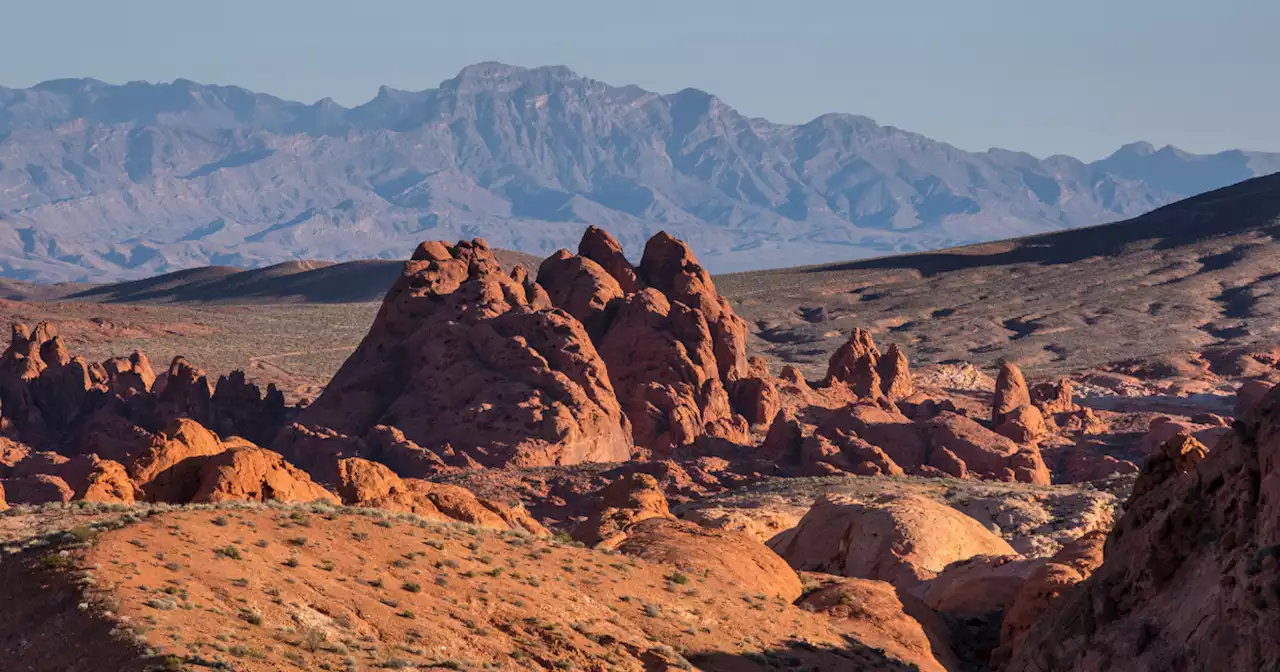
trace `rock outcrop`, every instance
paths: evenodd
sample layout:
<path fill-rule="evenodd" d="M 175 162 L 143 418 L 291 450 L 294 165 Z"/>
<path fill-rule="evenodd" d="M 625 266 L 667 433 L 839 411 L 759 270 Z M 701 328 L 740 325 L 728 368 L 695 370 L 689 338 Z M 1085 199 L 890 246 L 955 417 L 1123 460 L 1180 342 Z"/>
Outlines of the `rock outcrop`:
<path fill-rule="evenodd" d="M 977 477 L 992 480 L 1050 485 L 1051 476 L 1036 445 L 1020 445 L 966 417 L 944 412 L 927 423 L 929 436 L 931 465 L 956 477 Z"/>
<path fill-rule="evenodd" d="M 951 563 L 980 555 L 1016 555 L 1010 545 L 973 519 L 948 506 L 921 496 L 891 496 L 870 502 L 839 495 L 824 497 L 817 501 L 796 527 L 775 537 L 767 544 L 797 570 L 824 572 L 841 576 L 886 581 L 906 590 L 933 578 Z"/>
<path fill-rule="evenodd" d="M 1206 670 L 1259 670 L 1280 667 L 1280 648 L 1274 635 L 1280 627 L 1280 463 L 1280 391 L 1273 389 L 1207 453 L 1184 441 L 1179 449 L 1162 450 L 1149 457 L 1134 493 L 1104 546 L 1104 560 L 1090 577 L 1062 594 L 1023 636 L 1005 669 L 1074 671 L 1199 669 Z"/>
<path fill-rule="evenodd" d="M 670 514 L 667 501 L 656 479 L 649 474 L 633 473 L 613 482 L 597 493 L 595 509 L 573 532 L 574 539 L 597 547 L 672 565 L 688 575 L 712 572 L 721 577 L 728 577 L 751 594 L 760 593 L 793 602 L 801 593 L 801 585 L 798 577 L 782 558 L 756 540 L 740 532 L 706 529 L 692 522 L 676 519 Z"/>
<path fill-rule="evenodd" d="M 357 458 L 349 458 L 338 461 L 337 468 L 339 479 L 337 491 L 344 504 L 406 512 L 437 520 L 462 522 L 488 528 L 505 530 L 514 529 L 542 535 L 548 534 L 547 530 L 524 510 L 522 506 L 506 506 L 479 497 L 462 487 L 428 482 L 416 479 L 402 479 L 384 465 Z"/>
<path fill-rule="evenodd" d="M 781 404 L 776 389 L 767 377 L 753 373 L 746 359 L 746 325 L 717 292 L 709 275 L 698 263 L 688 246 L 663 232 L 649 240 L 640 266 L 633 269 L 621 254 L 621 248 L 606 232 L 593 227 L 585 233 L 576 256 L 562 249 L 541 264 L 537 283 L 545 287 L 554 304 L 583 322 L 607 369 L 622 408 L 630 422 L 636 445 L 658 456 L 668 456 L 706 439 L 746 444 L 749 424 L 768 423 Z"/>
<path fill-rule="evenodd" d="M 421 244 L 388 294 L 368 334 L 315 402 L 299 413 L 298 423 L 360 437 L 379 425 L 395 426 L 411 441 L 436 453 L 448 448 L 463 451 L 485 466 L 532 466 L 629 459 L 633 448 L 629 424 L 618 403 L 608 372 L 581 322 L 562 310 L 556 309 L 541 286 L 506 275 L 483 240 L 449 246 L 436 242 Z"/>
<path fill-rule="evenodd" d="M 993 665 L 999 667 L 1016 654 L 1026 633 L 1064 592 L 1088 578 L 1103 563 L 1103 548 L 1106 538 L 1106 532 L 1094 531 L 1065 546 L 1045 563 L 1037 565 L 1017 589 L 1017 594 L 1005 611 L 1001 626 L 1000 645 L 991 657 Z"/>
<path fill-rule="evenodd" d="M 804 580 L 819 584 L 796 603 L 803 609 L 827 615 L 839 630 L 865 645 L 882 651 L 885 656 L 901 663 L 904 669 L 914 669 L 926 672 L 953 672 L 964 669 L 950 647 L 950 634 L 945 623 L 926 606 L 885 582 L 848 578 L 839 578 L 818 574 L 804 574 Z M 850 669 L 866 669 L 855 666 L 850 660 Z"/>

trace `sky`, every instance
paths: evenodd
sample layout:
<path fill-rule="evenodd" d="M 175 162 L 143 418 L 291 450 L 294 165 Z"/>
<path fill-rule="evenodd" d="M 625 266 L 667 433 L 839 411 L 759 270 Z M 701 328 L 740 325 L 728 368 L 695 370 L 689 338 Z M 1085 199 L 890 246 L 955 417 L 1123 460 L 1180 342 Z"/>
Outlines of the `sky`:
<path fill-rule="evenodd" d="M 1280 3 L 1273 0 L 891 0 L 795 0 L 768 2 L 756 0 L 460 0 L 216 0 L 6 0 L 0 30 L 0 86 L 25 87 L 50 78 L 92 77 L 115 83 L 186 78 L 209 84 L 230 84 L 309 103 L 328 96 L 349 107 L 369 100 L 381 85 L 410 90 L 433 88 L 468 64 L 494 60 L 523 66 L 566 65 L 580 74 L 616 85 L 633 84 L 662 93 L 693 87 L 709 91 L 744 113 L 784 123 L 802 123 L 827 112 L 857 113 L 974 151 L 995 147 L 1094 160 L 1138 139 L 1201 153 L 1233 148 L 1280 151 L 1280 90 L 1274 75 L 1280 60 Z"/>

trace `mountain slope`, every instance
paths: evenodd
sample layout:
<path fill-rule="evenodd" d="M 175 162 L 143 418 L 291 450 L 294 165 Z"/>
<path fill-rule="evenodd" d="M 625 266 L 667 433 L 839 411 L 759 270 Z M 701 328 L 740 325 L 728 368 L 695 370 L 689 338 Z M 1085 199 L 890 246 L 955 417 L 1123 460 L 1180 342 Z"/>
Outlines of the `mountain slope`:
<path fill-rule="evenodd" d="M 914 362 L 970 361 L 987 366 L 1005 357 L 1040 373 L 1072 371 L 1130 358 L 1280 344 L 1280 245 L 1280 174 L 1254 179 L 1171 205 L 1126 222 L 925 253 L 829 265 L 719 276 L 715 284 L 752 326 L 755 350 L 782 360 L 806 366 L 815 376 L 852 327 L 861 327 L 905 346 Z M 1195 356 L 1193 368 L 1206 364 Z"/>
<path fill-rule="evenodd" d="M 856 116 L 831 114 L 794 127 L 746 117 L 708 93 L 690 89 L 667 95 L 585 79 L 562 67 L 524 68 L 488 63 L 468 67 L 438 88 L 414 93 L 383 88 L 371 102 L 348 110 L 327 99 L 308 106 L 241 89 L 192 83 L 110 85 L 93 80 L 57 80 L 21 90 L 0 89 L 0 275 L 31 281 L 125 279 L 200 265 L 262 266 L 294 259 L 399 258 L 419 240 L 485 237 L 494 245 L 543 255 L 574 242 L 585 223 L 608 227 L 632 253 L 659 228 L 689 241 L 714 271 L 761 268 L 922 250 L 1111 221 L 1280 168 L 1280 155 L 1234 151 L 1205 157 L 1135 143 L 1092 165 L 1064 156 L 1043 159 L 1003 150 L 974 153 Z"/>

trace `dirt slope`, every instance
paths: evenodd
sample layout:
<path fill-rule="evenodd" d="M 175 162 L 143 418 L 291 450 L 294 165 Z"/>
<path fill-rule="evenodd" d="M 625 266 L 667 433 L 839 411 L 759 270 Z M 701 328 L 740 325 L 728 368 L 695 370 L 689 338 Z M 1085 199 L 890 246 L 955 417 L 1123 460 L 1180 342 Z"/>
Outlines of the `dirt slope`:
<path fill-rule="evenodd" d="M 745 593 L 716 575 L 686 575 L 676 567 L 593 551 L 543 538 L 430 523 L 363 510 L 277 507 L 134 509 L 120 522 L 119 514 L 29 514 L 73 529 L 73 534 L 50 533 L 36 541 L 11 539 L 2 588 L 7 604 L 21 599 L 22 612 L 8 611 L 0 623 L 0 640 L 10 652 L 11 669 L 60 671 L 169 669 L 302 670 L 325 669 L 587 669 L 662 670 L 671 669 L 744 670 L 774 665 L 824 670 L 908 668 L 855 641 L 846 641 L 825 617 L 776 600 Z M 30 616 L 51 624 L 28 642 Z"/>

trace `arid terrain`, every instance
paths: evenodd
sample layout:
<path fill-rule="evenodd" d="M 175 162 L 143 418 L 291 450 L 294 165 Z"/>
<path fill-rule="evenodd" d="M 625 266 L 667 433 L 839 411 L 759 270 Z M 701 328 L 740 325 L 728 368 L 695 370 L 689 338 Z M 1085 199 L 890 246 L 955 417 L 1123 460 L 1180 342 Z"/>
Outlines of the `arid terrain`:
<path fill-rule="evenodd" d="M 204 268 L 121 285 L 44 287 L 10 283 L 0 313 L 15 324 L 0 363 L 0 585 L 10 614 L 0 621 L 0 651 L 16 670 L 726 670 L 790 669 L 971 671 L 1265 669 L 1280 663 L 1274 644 L 1280 469 L 1280 349 L 1271 302 L 1280 178 L 1260 178 L 1117 225 L 909 257 L 711 278 L 686 243 L 659 232 L 635 264 L 605 230 L 587 228 L 578 248 L 539 261 L 490 249 L 484 241 L 424 241 L 405 263 L 295 264 L 254 271 Z"/>

